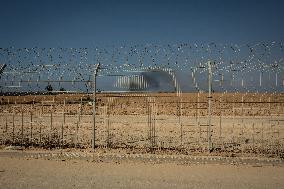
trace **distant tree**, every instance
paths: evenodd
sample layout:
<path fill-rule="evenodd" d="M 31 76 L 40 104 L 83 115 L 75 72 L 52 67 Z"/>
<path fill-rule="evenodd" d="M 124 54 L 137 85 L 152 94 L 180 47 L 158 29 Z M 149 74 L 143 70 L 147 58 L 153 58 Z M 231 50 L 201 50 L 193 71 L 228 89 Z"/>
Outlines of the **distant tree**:
<path fill-rule="evenodd" d="M 66 91 L 65 88 L 62 87 L 58 90 L 61 91 Z"/>
<path fill-rule="evenodd" d="M 51 84 L 48 84 L 45 89 L 49 92 L 53 91 L 53 88 Z"/>

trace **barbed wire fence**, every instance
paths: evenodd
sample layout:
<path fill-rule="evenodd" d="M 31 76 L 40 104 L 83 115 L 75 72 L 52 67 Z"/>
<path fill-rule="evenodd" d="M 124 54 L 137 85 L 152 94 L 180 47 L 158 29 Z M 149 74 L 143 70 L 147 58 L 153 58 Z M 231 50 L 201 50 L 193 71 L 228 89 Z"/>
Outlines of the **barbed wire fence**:
<path fill-rule="evenodd" d="M 257 153 L 277 155 L 283 155 L 284 134 L 283 125 L 283 43 L 279 42 L 240 45 L 230 44 L 187 44 L 155 45 L 151 44 L 128 46 L 109 46 L 102 48 L 0 48 L 0 58 L 1 70 L 0 74 L 1 106 L 1 143 L 26 146 L 93 148 L 99 147 L 116 148 L 132 148 L 156 150 L 180 150 L 184 152 L 198 152 L 211 151 L 222 152 Z"/>

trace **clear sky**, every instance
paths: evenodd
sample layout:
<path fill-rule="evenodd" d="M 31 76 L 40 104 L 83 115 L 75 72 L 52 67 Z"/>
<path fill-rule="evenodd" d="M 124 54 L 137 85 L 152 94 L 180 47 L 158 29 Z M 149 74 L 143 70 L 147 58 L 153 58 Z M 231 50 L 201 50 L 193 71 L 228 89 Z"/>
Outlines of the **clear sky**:
<path fill-rule="evenodd" d="M 237 43 L 244 44 L 259 41 L 282 41 L 284 37 L 284 14 L 283 16 L 284 1 L 266 0 L 176 0 L 106 0 L 99 1 L 75 0 L 0 0 L 0 47 L 7 47 L 11 46 L 20 47 L 88 47 L 104 45 L 123 44 L 165 43 L 196 42 Z"/>

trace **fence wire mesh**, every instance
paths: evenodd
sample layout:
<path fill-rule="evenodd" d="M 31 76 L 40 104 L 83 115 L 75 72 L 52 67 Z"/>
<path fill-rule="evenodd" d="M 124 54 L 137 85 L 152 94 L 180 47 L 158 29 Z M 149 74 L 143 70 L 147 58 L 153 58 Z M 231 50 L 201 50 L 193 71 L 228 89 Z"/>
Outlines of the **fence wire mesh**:
<path fill-rule="evenodd" d="M 283 43 L 278 42 L 239 45 L 231 44 L 194 44 L 158 45 L 110 46 L 102 48 L 4 48 L 0 48 L 0 56 L 1 70 L 0 74 L 1 108 L 0 122 L 1 144 L 6 145 L 15 145 L 60 148 L 72 147 L 79 148 L 104 147 L 109 148 L 128 148 L 158 150 L 180 150 L 187 153 L 202 152 L 206 151 L 267 154 L 275 156 L 283 156 L 284 142 L 283 75 Z"/>

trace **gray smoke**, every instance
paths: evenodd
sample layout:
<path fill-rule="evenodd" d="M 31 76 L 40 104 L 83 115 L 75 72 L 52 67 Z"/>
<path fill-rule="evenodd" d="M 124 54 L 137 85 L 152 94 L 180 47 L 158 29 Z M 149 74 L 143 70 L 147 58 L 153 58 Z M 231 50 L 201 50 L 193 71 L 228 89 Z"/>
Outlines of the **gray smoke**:
<path fill-rule="evenodd" d="M 144 91 L 165 92 L 171 92 L 175 90 L 175 86 L 174 85 L 172 76 L 166 71 L 165 71 L 158 69 L 150 69 L 142 72 L 138 74 L 132 75 L 120 76 L 116 81 L 114 85 L 114 86 L 118 88 L 122 88 L 131 91 Z"/>
<path fill-rule="evenodd" d="M 175 89 L 173 82 L 172 76 L 167 72 L 162 70 L 155 70 L 147 72 L 142 72 L 141 74 L 145 79 L 147 83 L 149 83 L 148 91 L 155 91 L 160 92 L 158 91 L 165 92 L 173 92 Z"/>

